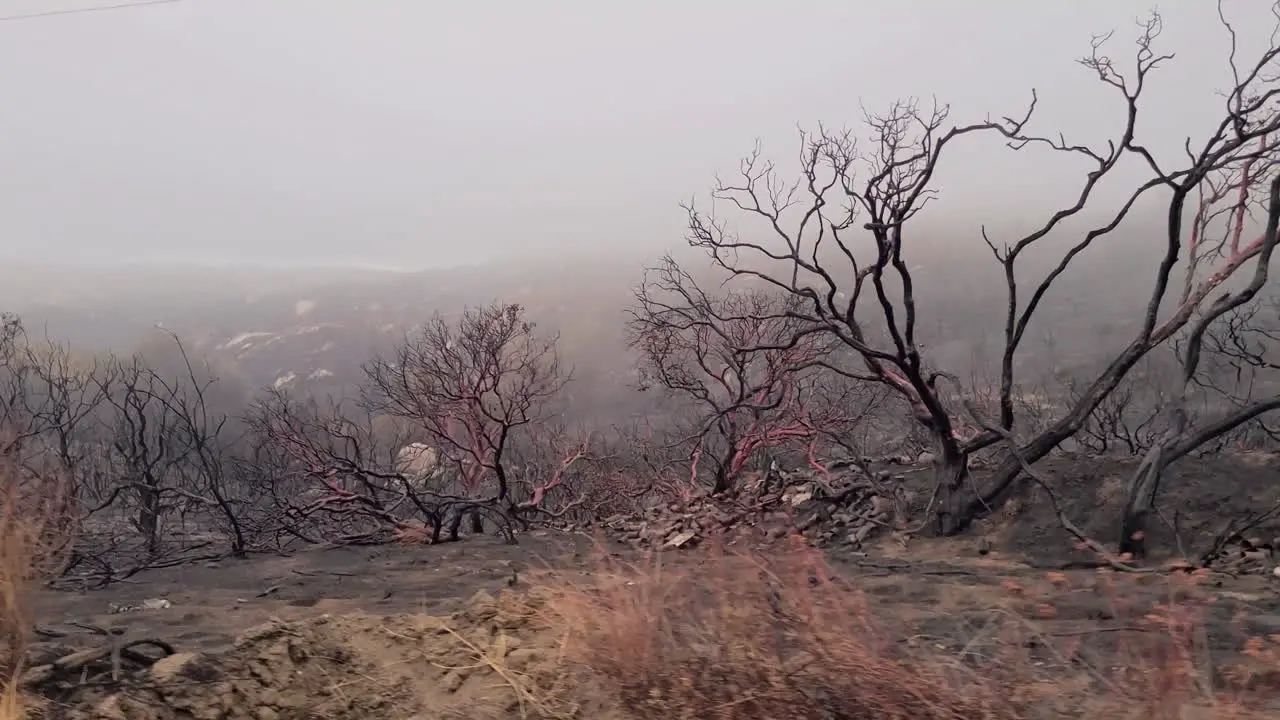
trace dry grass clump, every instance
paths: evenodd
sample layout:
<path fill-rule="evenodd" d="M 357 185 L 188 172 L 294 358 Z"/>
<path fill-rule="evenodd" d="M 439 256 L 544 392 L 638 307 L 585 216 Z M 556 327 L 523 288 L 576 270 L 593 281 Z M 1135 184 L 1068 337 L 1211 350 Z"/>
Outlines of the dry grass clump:
<path fill-rule="evenodd" d="M 1244 645 L 1245 655 L 1261 661 L 1232 682 L 1232 667 L 1208 668 L 1202 612 L 1208 605 L 1197 598 L 1193 576 L 1175 579 L 1167 602 L 1116 609 L 1126 626 L 1051 633 L 1042 624 L 1054 615 L 1053 598 L 1067 592 L 1064 576 L 1044 576 L 1042 592 L 1010 582 L 996 592 L 981 635 L 949 644 L 919 635 L 881 609 L 874 618 L 864 595 L 831 573 L 817 554 L 798 545 L 792 552 L 759 558 L 710 553 L 698 561 L 629 567 L 609 562 L 587 582 L 563 588 L 555 606 L 568 631 L 567 655 L 600 687 L 612 693 L 626 718 L 825 719 L 897 718 L 903 720 L 1012 720 L 1026 718 L 1094 717 L 1175 720 L 1222 718 L 1242 720 L 1275 716 L 1265 705 L 1280 689 L 1258 681 L 1269 668 L 1280 673 L 1280 647 L 1267 638 Z M 1085 592 L 1110 592 L 1122 604 L 1125 591 L 1105 572 Z"/>
<path fill-rule="evenodd" d="M 24 716 L 18 682 L 21 675 L 31 625 L 26 614 L 25 594 L 31 583 L 56 570 L 69 546 L 69 525 L 66 521 L 68 488 L 58 473 L 38 473 L 19 460 L 16 443 L 0 434 L 0 720 L 15 720 Z"/>
<path fill-rule="evenodd" d="M 1219 598 L 1207 587 L 1208 571 L 1132 575 L 1103 569 L 1084 581 L 1053 572 L 1045 574 L 1044 582 L 1033 585 L 1007 580 L 1003 584 L 1010 601 L 1000 612 L 1015 615 L 1023 636 L 1049 656 L 1063 661 L 1052 666 L 1060 686 L 1075 679 L 1078 690 L 1068 701 L 1083 714 L 1120 718 L 1175 720 L 1206 718 L 1244 720 L 1275 717 L 1280 707 L 1274 703 L 1280 696 L 1280 637 L 1249 637 L 1244 630 L 1245 613 L 1238 609 L 1234 621 L 1213 625 L 1211 615 Z M 1076 631 L 1054 632 L 1041 625 L 1056 616 L 1066 597 L 1072 593 L 1088 593 L 1101 601 L 1107 621 L 1092 623 Z M 1008 663 L 1015 653 L 1006 648 L 1000 659 Z"/>
<path fill-rule="evenodd" d="M 898 718 L 992 720 L 1018 717 L 1018 702 L 993 678 L 984 678 L 959 665 L 904 653 L 889 635 L 876 630 L 858 593 L 834 581 L 814 555 L 800 550 L 765 561 L 716 554 L 698 567 L 611 568 L 589 586 L 571 589 L 558 604 L 567 621 L 576 626 L 573 655 L 608 687 L 616 688 L 618 702 L 631 717 L 768 719 L 783 718 Z"/>

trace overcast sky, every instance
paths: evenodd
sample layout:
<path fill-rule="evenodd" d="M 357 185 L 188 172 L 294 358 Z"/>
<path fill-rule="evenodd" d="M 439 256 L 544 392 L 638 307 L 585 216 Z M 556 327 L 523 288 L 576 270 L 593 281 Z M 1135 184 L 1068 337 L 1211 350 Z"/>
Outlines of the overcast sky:
<path fill-rule="evenodd" d="M 146 262 L 289 263 L 416 267 L 474 262 L 497 256 L 678 244 L 683 223 L 678 202 L 703 191 L 760 137 L 768 152 L 787 160 L 796 154 L 796 124 L 847 123 L 901 95 L 933 95 L 952 103 L 959 122 L 1018 112 L 1035 86 L 1042 97 L 1040 128 L 1062 127 L 1081 140 L 1098 139 L 1123 108 L 1074 60 L 1088 50 L 1090 33 L 1118 29 L 1112 55 L 1130 59 L 1134 18 L 1152 7 L 1152 0 L 924 0 L 529 2 L 406 0 L 184 0 L 129 9 L 0 21 L 0 259 Z M 1165 0 L 1164 48 L 1179 55 L 1154 81 L 1142 138 L 1167 153 L 1218 116 L 1227 44 L 1211 0 Z M 1071 166 L 1034 163 L 977 146 L 958 152 L 943 176 L 946 216 L 970 238 L 978 222 L 1034 216 L 1072 185 Z M 1263 0 L 1226 0 L 1230 16 L 1240 19 L 1245 47 L 1256 49 L 1271 26 Z M 0 0 L 0 16 L 92 6 L 87 0 Z"/>

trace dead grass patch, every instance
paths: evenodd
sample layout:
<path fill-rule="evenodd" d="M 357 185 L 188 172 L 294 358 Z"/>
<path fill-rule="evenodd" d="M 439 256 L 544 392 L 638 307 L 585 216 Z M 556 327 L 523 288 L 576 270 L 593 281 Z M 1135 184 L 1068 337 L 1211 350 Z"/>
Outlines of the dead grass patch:
<path fill-rule="evenodd" d="M 1059 717 L 1092 717 L 1162 719 L 1227 718 L 1242 720 L 1272 716 L 1265 704 L 1280 688 L 1269 684 L 1280 675 L 1280 638 L 1255 638 L 1244 645 L 1246 664 L 1208 666 L 1203 614 L 1210 603 L 1195 575 L 1170 575 L 1167 601 L 1128 605 L 1127 583 L 1151 581 L 1098 572 L 1086 592 L 1102 593 L 1116 606 L 1109 616 L 1124 620 L 1066 631 L 1046 627 L 1056 614 L 1055 599 L 1072 590 L 1065 575 L 1047 574 L 1032 584 L 1007 581 L 970 635 L 944 639 L 920 634 L 889 613 L 874 611 L 863 593 L 835 576 L 817 553 L 797 544 L 790 552 L 758 557 L 711 551 L 698 560 L 665 561 L 660 555 L 637 567 L 603 559 L 599 571 L 575 582 L 561 577 L 551 608 L 565 629 L 565 655 L 586 682 L 609 693 L 626 718 L 825 719 L 1000 720 Z"/>
<path fill-rule="evenodd" d="M 603 686 L 615 688 L 619 703 L 635 717 L 702 718 L 945 718 L 999 719 L 1016 717 L 1017 701 L 1004 688 L 960 665 L 912 655 L 894 634 L 875 626 L 862 596 L 836 580 L 812 552 L 798 550 L 765 559 L 715 554 L 696 566 L 669 566 L 658 560 L 645 567 L 606 567 L 588 585 L 569 588 L 558 606 L 572 632 L 574 659 L 601 679 Z"/>

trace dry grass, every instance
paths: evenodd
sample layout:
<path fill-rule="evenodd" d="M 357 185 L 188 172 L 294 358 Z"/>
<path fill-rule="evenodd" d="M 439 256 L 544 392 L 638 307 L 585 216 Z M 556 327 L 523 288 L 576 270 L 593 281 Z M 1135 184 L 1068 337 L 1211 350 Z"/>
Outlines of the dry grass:
<path fill-rule="evenodd" d="M 59 565 L 68 544 L 68 525 L 65 521 L 67 489 L 59 474 L 32 471 L 29 466 L 19 461 L 14 444 L 0 437 L 0 459 L 0 684 L 0 720 L 16 720 L 25 716 L 18 680 L 21 675 L 31 625 L 26 614 L 26 593 L 29 587 Z"/>
<path fill-rule="evenodd" d="M 955 647 L 921 639 L 882 615 L 874 618 L 864 595 L 835 578 L 817 554 L 797 545 L 794 551 L 765 559 L 710 553 L 700 561 L 673 567 L 656 560 L 640 568 L 608 563 L 586 583 L 566 584 L 554 605 L 570 639 L 566 652 L 594 687 L 605 688 L 627 717 L 683 719 L 860 718 L 1010 720 L 1029 718 L 1090 717 L 1159 719 L 1226 718 L 1241 720 L 1275 716 L 1262 705 L 1279 690 L 1280 646 L 1270 639 L 1253 639 L 1245 649 L 1255 662 L 1250 669 L 1205 667 L 1201 601 L 1195 576 L 1170 578 L 1169 601 L 1145 609 L 1117 608 L 1132 626 L 1123 632 L 1053 634 L 1043 628 L 1066 576 L 1045 575 L 1042 589 L 1008 583 L 983 636 L 960 640 Z M 1092 591 L 1110 592 L 1116 604 L 1124 604 L 1126 579 L 1106 574 Z M 1090 635 L 1107 635 L 1107 641 L 1089 646 Z"/>

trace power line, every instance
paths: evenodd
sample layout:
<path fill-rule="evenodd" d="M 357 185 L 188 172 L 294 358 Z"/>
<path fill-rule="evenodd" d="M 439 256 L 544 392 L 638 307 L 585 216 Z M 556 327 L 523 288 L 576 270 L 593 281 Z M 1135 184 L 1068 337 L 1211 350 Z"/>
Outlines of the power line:
<path fill-rule="evenodd" d="M 0 16 L 0 22 L 56 16 L 123 9 L 180 2 L 182 0 L 141 0 L 137 2 L 86 8 L 46 11 L 21 15 L 5 16 Z"/>

